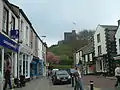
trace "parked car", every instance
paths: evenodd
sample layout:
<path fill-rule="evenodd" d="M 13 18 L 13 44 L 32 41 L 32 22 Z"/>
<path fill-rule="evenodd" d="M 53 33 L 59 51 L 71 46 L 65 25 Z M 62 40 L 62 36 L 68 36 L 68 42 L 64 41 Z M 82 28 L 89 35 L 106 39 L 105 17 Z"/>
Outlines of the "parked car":
<path fill-rule="evenodd" d="M 77 72 L 75 69 L 71 68 L 66 70 L 71 77 L 75 72 Z"/>
<path fill-rule="evenodd" d="M 71 78 L 67 71 L 63 70 L 58 70 L 60 71 L 56 71 L 54 76 L 53 77 L 53 81 L 52 79 L 53 85 L 58 84 L 65 84 L 63 83 L 71 84 Z"/>

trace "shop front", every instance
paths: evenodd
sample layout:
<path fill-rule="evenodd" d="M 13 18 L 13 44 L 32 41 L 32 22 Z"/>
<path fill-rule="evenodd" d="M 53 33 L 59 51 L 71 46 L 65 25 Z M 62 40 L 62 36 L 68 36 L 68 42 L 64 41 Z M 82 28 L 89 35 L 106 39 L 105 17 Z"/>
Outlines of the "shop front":
<path fill-rule="evenodd" d="M 0 33 L 0 90 L 4 89 L 3 88 L 4 73 L 5 71 L 6 66 L 6 62 L 8 61 L 11 63 L 12 69 L 12 73 L 11 71 L 12 75 L 11 74 L 12 78 L 15 77 L 17 77 L 17 54 L 19 46 L 18 44 L 4 35 Z"/>
<path fill-rule="evenodd" d="M 36 77 L 42 75 L 43 75 L 43 60 L 38 59 L 40 58 L 35 58 L 35 56 L 30 64 L 30 73 L 31 77 L 35 77 L 34 76 Z"/>

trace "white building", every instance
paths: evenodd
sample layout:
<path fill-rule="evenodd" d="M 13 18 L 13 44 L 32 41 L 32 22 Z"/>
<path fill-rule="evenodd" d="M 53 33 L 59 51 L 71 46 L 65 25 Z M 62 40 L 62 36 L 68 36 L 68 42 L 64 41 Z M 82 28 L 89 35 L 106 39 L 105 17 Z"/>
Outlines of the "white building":
<path fill-rule="evenodd" d="M 120 20 L 118 20 L 118 28 L 115 36 L 116 40 L 116 46 L 117 52 L 117 56 L 115 57 L 114 58 L 116 62 L 116 63 L 120 63 L 119 61 L 120 59 Z"/>
<path fill-rule="evenodd" d="M 106 73 L 110 75 L 114 73 L 113 70 L 114 72 L 113 63 L 113 57 L 116 53 L 116 51 L 115 46 L 116 48 L 115 39 L 115 35 L 117 28 L 117 26 L 105 25 L 98 25 L 96 29 L 96 31 L 94 35 L 94 47 L 95 51 L 96 65 L 96 72 L 99 73 Z"/>
<path fill-rule="evenodd" d="M 16 11 L 11 7 L 10 3 L 6 0 L 0 0 L 0 76 L 1 74 L 0 79 L 0 90 L 4 89 L 1 87 L 3 86 L 4 74 L 5 68 L 3 67 L 7 67 L 5 63 L 8 59 L 12 66 L 12 78 L 17 77 L 17 68 L 14 67 L 17 67 L 17 55 L 19 47 L 17 43 L 18 37 L 17 39 L 18 33 L 17 34 L 19 27 L 18 21 L 19 23 L 19 16 L 17 12 L 16 14 Z M 14 30 L 16 33 L 15 35 L 15 33 L 13 34 Z M 14 36 L 17 36 L 15 37 L 14 38 L 13 40 L 13 37 Z"/>
<path fill-rule="evenodd" d="M 30 38 L 31 27 L 32 27 L 31 23 L 25 14 L 22 9 L 19 9 L 20 15 L 20 22 L 19 20 L 20 24 L 20 29 L 19 27 L 20 31 L 19 34 L 20 36 L 19 41 L 23 42 L 21 44 L 20 42 L 19 51 L 19 65 L 18 63 L 19 67 L 19 75 L 25 75 L 26 78 L 30 78 L 30 62 L 32 61 L 33 55 L 32 57 L 33 52 L 30 41 L 31 41 Z"/>

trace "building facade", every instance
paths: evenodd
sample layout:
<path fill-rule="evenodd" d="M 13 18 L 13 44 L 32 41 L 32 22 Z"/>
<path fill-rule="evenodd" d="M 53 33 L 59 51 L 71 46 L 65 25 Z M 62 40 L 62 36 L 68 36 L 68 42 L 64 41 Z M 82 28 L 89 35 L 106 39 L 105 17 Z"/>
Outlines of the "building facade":
<path fill-rule="evenodd" d="M 0 0 L 0 90 L 2 90 L 3 86 L 4 77 L 5 69 L 7 68 L 6 64 L 7 60 L 10 64 L 12 68 L 12 74 L 11 76 L 12 78 L 17 77 L 17 68 L 15 68 L 17 65 L 17 55 L 19 47 L 18 43 L 17 45 L 18 38 L 13 38 L 13 31 L 18 32 L 18 28 L 19 16 L 11 6 L 7 0 Z"/>
<path fill-rule="evenodd" d="M 34 29 L 31 23 L 22 9 L 19 8 L 19 7 L 8 2 L 8 0 L 0 0 L 0 90 L 3 90 L 4 76 L 5 71 L 7 67 L 6 62 L 10 61 L 9 62 L 11 66 L 12 72 L 11 78 L 19 78 L 20 75 L 25 75 L 26 80 L 27 79 L 30 79 L 32 70 L 31 69 L 31 63 L 34 62 L 37 64 L 35 68 L 34 69 L 34 75 L 37 76 L 41 75 L 45 75 L 46 65 L 45 67 L 46 59 L 46 51 L 47 45 L 43 43 L 43 42 L 38 35 Z"/>
<path fill-rule="evenodd" d="M 95 68 L 94 55 L 94 51 L 93 42 L 89 43 L 88 45 L 86 45 L 78 50 L 76 53 L 76 54 L 75 58 L 76 56 L 75 63 L 76 64 L 80 64 L 78 65 L 82 66 L 82 70 L 84 71 L 82 71 L 84 75 L 90 74 L 94 74 L 95 72 Z"/>
<path fill-rule="evenodd" d="M 114 73 L 114 65 L 113 61 L 114 63 L 113 57 L 115 56 L 116 52 L 116 46 L 115 39 L 115 35 L 117 28 L 117 26 L 103 25 L 98 25 L 96 29 L 96 31 L 94 35 L 94 46 L 95 52 L 96 68 L 96 73 L 111 75 L 115 74 Z"/>
<path fill-rule="evenodd" d="M 117 53 L 115 57 L 114 56 L 115 63 L 120 63 L 120 20 L 118 20 L 118 27 L 117 31 L 115 35 L 116 41 L 116 45 Z"/>

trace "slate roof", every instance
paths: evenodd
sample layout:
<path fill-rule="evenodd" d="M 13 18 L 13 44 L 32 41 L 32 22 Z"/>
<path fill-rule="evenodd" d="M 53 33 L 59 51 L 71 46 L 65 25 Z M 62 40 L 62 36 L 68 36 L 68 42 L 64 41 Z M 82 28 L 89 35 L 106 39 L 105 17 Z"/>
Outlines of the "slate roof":
<path fill-rule="evenodd" d="M 94 45 L 93 47 L 94 43 L 92 42 L 87 45 L 83 47 L 85 48 L 82 48 L 83 54 L 83 55 L 94 52 Z"/>
<path fill-rule="evenodd" d="M 94 43 L 93 42 L 89 43 L 88 45 L 86 45 L 78 50 L 77 53 L 79 51 L 83 51 L 83 55 L 94 52 L 94 45 L 93 47 Z"/>

